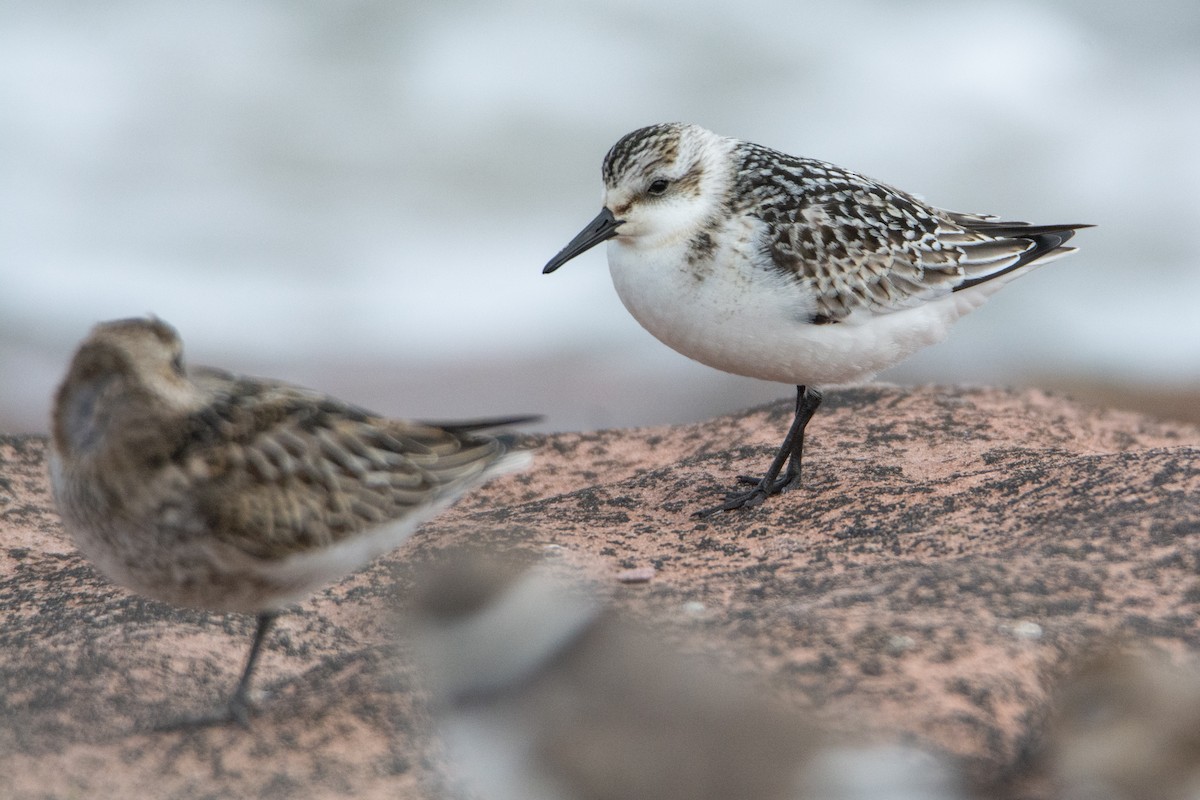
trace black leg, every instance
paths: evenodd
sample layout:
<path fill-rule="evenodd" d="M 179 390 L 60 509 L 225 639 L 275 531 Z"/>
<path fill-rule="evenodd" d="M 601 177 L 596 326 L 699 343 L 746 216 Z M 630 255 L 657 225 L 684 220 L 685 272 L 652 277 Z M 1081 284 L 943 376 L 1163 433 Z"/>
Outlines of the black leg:
<path fill-rule="evenodd" d="M 235 722 L 244 727 L 248 727 L 251 707 L 248 697 L 252 676 L 260 654 L 263 643 L 278 614 L 275 610 L 258 613 L 256 629 L 248 657 L 235 691 L 226 707 L 221 710 L 209 714 L 179 718 L 156 726 L 155 730 L 166 731 L 215 726 Z"/>
<path fill-rule="evenodd" d="M 230 719 L 236 721 L 244 727 L 248 726 L 248 715 L 251 708 L 248 697 L 251 678 L 259 657 L 262 645 L 277 616 L 277 611 L 260 612 L 257 618 L 257 626 L 249 655 L 241 677 L 228 706 Z"/>
<path fill-rule="evenodd" d="M 730 493 L 723 504 L 694 513 L 698 517 L 706 517 L 720 512 L 758 505 L 767 497 L 799 485 L 805 428 L 821 403 L 822 395 L 820 391 L 812 387 L 798 386 L 794 419 L 766 474 L 761 478 L 739 476 L 739 482 L 749 484 L 755 487 L 747 491 Z"/>
<path fill-rule="evenodd" d="M 787 467 L 786 480 L 780 487 L 780 491 L 793 488 L 799 485 L 804 441 L 806 426 L 811 419 L 822 402 L 823 396 L 819 390 L 811 387 L 797 387 L 796 419 L 793 424 L 798 420 L 800 424 L 799 430 L 792 443 L 792 450 Z"/>

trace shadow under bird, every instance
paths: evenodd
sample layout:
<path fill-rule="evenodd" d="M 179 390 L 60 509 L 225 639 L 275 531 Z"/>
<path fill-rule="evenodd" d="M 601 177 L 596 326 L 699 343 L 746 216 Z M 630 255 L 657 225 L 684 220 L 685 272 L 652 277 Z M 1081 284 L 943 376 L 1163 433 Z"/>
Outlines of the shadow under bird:
<path fill-rule="evenodd" d="M 862 381 L 945 337 L 953 321 L 975 309 L 1006 282 L 1075 249 L 1065 245 L 1083 224 L 1038 225 L 936 208 L 903 191 L 835 165 L 720 136 L 695 125 L 672 123 L 642 128 L 623 136 L 608 152 L 602 164 L 603 210 L 542 269 L 547 274 L 604 241 L 613 283 L 627 310 L 654 336 L 683 355 L 725 372 L 797 386 L 794 421 L 762 478 L 738 477 L 750 489 L 731 493 L 722 504 L 697 513 L 701 516 L 759 504 L 768 496 L 799 485 L 805 428 L 821 402 L 820 386 Z"/>
<path fill-rule="evenodd" d="M 428 424 L 390 420 L 315 391 L 203 367 L 185 368 L 177 331 L 157 318 L 116 320 L 97 325 L 76 352 L 55 398 L 49 463 L 54 500 L 78 547 L 106 577 L 143 595 L 175 605 L 257 615 L 257 627 L 246 664 L 228 706 L 220 713 L 181 720 L 166 727 L 248 720 L 250 681 L 266 634 L 279 611 L 401 544 L 414 530 L 467 491 L 493 477 L 528 465 L 530 453 L 512 450 L 509 437 L 482 434 L 484 428 L 525 421 L 530 417 L 457 424 Z"/>

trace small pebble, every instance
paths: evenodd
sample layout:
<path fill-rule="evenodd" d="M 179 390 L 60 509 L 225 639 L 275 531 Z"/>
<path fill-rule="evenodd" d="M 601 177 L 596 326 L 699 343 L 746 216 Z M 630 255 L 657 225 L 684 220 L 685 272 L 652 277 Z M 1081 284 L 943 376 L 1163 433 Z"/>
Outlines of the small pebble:
<path fill-rule="evenodd" d="M 1036 623 L 1031 621 L 1022 621 L 1012 626 L 1012 633 L 1016 638 L 1030 640 L 1036 640 L 1041 638 L 1043 633 L 1042 627 Z"/>

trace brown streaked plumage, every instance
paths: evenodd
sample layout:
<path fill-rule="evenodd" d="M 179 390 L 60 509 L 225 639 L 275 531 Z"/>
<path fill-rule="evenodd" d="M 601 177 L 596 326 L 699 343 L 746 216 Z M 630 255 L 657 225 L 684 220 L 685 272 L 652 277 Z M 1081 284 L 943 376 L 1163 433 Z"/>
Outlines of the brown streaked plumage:
<path fill-rule="evenodd" d="M 99 324 L 77 350 L 54 402 L 50 467 L 54 497 L 65 524 L 82 551 L 107 577 L 141 594 L 176 605 L 259 614 L 259 628 L 229 714 L 201 721 L 246 717 L 248 683 L 261 642 L 275 614 L 325 584 L 355 570 L 401 543 L 418 525 L 488 478 L 526 465 L 529 455 L 511 451 L 508 439 L 477 432 L 485 424 L 431 425 L 386 419 L 326 395 L 293 386 L 202 367 L 184 369 L 181 344 L 173 328 L 158 319 L 128 319 Z"/>

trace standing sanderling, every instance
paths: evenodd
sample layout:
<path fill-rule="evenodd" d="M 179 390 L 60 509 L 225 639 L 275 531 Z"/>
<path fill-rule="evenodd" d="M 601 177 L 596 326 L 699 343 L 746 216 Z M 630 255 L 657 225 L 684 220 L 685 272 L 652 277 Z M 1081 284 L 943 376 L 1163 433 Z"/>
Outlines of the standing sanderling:
<path fill-rule="evenodd" d="M 216 611 L 257 613 L 258 626 L 241 678 L 225 713 L 180 721 L 185 725 L 247 720 L 249 683 L 265 636 L 279 610 L 399 545 L 416 528 L 468 490 L 499 474 L 526 466 L 530 454 L 511 450 L 509 439 L 476 433 L 480 428 L 517 421 L 439 426 L 389 420 L 314 391 L 202 367 L 184 370 L 181 342 L 173 328 L 158 319 L 128 319 L 99 324 L 80 346 L 57 393 L 53 412 L 50 472 L 55 501 L 66 526 L 85 555 L 111 580 L 160 601 Z"/>
<path fill-rule="evenodd" d="M 1083 224 L 1035 225 L 937 209 L 900 190 L 828 163 L 791 156 L 759 145 L 719 136 L 698 126 L 675 123 L 641 128 L 619 139 L 603 160 L 604 208 L 596 218 L 542 269 L 546 274 L 599 243 L 610 240 L 608 258 L 613 282 L 626 308 L 654 336 L 682 354 L 725 372 L 797 385 L 795 419 L 763 478 L 738 477 L 752 489 L 730 494 L 724 503 L 697 513 L 701 516 L 754 504 L 799 482 L 805 427 L 822 400 L 818 386 L 864 380 L 945 336 L 950 325 L 1010 280 L 1075 248 L 1063 246 Z"/>

